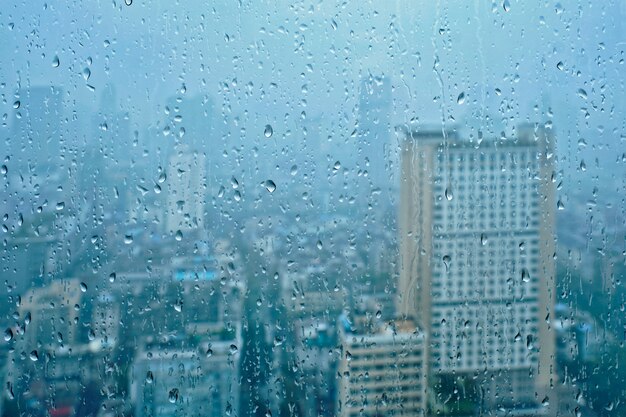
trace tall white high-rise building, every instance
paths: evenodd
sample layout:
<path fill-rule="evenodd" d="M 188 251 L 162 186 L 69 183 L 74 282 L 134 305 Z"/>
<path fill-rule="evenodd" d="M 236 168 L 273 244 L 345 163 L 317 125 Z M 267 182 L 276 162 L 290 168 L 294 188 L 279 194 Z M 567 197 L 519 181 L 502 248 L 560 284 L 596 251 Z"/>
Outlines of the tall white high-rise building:
<path fill-rule="evenodd" d="M 547 404 L 551 384 L 555 381 L 555 341 L 550 321 L 553 317 L 555 290 L 555 218 L 553 143 L 552 131 L 531 125 L 520 127 L 516 138 L 472 142 L 459 138 L 454 132 L 430 131 L 408 131 L 402 150 L 399 237 L 401 258 L 398 308 L 401 315 L 415 319 L 428 335 L 431 344 L 430 365 L 433 375 L 469 375 L 485 392 L 483 400 L 493 406 L 519 408 L 531 407 L 542 401 Z"/>
<path fill-rule="evenodd" d="M 391 169 L 389 168 L 390 158 L 391 139 L 393 131 L 391 124 L 392 104 L 392 87 L 390 78 L 383 76 L 374 76 L 370 74 L 361 81 L 359 94 L 358 117 L 358 124 L 357 128 L 359 148 L 357 154 L 357 160 L 362 171 L 366 172 L 371 184 L 369 189 L 364 190 L 363 196 L 369 198 L 372 192 L 372 188 L 380 188 L 382 194 L 386 197 L 391 186 Z"/>
<path fill-rule="evenodd" d="M 170 157 L 167 178 L 166 231 L 170 233 L 181 231 L 200 229 L 204 228 L 204 204 L 206 200 L 206 158 L 203 153 L 191 150 L 187 145 L 180 145 L 174 150 L 174 154 Z"/>

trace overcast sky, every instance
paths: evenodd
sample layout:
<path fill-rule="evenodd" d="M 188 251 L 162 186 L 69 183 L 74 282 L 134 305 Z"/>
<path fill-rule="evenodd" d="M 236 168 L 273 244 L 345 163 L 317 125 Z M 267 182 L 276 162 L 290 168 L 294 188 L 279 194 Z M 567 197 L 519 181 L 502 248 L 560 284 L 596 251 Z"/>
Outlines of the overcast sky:
<path fill-rule="evenodd" d="M 278 132 L 294 127 L 304 111 L 307 117 L 321 116 L 330 127 L 354 124 L 360 78 L 369 74 L 390 76 L 394 87 L 394 123 L 455 121 L 496 134 L 527 120 L 545 120 L 545 105 L 552 106 L 563 166 L 575 171 L 582 158 L 599 158 L 599 164 L 616 164 L 615 147 L 626 148 L 624 85 L 624 1 L 505 2 L 477 1 L 288 1 L 284 0 L 156 1 L 134 0 L 129 6 L 122 1 L 20 2 L 8 0 L 0 12 L 1 93 L 4 98 L 0 112 L 11 115 L 14 91 L 33 85 L 59 85 L 64 89 L 67 108 L 80 114 L 96 110 L 105 84 L 116 85 L 121 110 L 128 112 L 135 127 L 161 124 L 165 99 L 182 94 L 208 94 L 216 103 L 215 107 L 250 129 L 273 122 Z M 579 137 L 585 137 L 590 146 L 579 150 Z M 608 170 L 598 168 L 597 175 L 616 176 Z M 92 75 L 86 81 L 83 73 L 87 67 Z M 462 92 L 465 98 L 460 105 L 457 99 Z M 52 66 L 56 55 L 61 65 Z M 624 172 L 624 164 L 615 167 Z"/>

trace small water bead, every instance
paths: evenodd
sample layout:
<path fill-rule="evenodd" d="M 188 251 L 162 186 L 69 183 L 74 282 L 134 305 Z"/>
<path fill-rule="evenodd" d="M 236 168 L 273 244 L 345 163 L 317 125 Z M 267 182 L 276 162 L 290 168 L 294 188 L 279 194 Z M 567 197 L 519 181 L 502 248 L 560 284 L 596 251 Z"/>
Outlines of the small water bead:
<path fill-rule="evenodd" d="M 266 180 L 266 181 L 261 184 L 266 188 L 266 189 L 269 193 L 273 193 L 276 189 L 276 184 L 271 180 Z"/>

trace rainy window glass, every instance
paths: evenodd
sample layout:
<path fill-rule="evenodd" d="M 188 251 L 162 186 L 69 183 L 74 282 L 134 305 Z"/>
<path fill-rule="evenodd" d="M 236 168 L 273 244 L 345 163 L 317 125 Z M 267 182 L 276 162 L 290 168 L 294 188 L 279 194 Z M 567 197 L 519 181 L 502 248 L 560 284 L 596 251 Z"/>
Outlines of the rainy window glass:
<path fill-rule="evenodd" d="M 73 417 L 209 416 L 214 417 L 556 416 L 597 417 L 626 415 L 626 134 L 625 65 L 626 3 L 617 0 L 361 1 L 171 1 L 119 0 L 66 2 L 6 0 L 0 12 L 0 416 Z"/>

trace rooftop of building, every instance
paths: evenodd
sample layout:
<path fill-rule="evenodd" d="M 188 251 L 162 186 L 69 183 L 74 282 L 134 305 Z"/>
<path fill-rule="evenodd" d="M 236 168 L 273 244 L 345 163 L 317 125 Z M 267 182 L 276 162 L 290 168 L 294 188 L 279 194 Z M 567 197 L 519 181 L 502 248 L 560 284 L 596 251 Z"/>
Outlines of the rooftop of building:
<path fill-rule="evenodd" d="M 365 314 L 358 312 L 349 316 L 345 313 L 339 316 L 338 327 L 340 334 L 347 338 L 352 338 L 360 342 L 373 342 L 389 340 L 415 338 L 420 339 L 426 337 L 413 320 L 409 319 L 400 318 L 393 320 L 385 321 L 369 314 Z"/>
<path fill-rule="evenodd" d="M 542 140 L 549 139 L 553 137 L 552 129 L 540 124 L 525 123 L 516 127 L 514 136 L 506 136 L 503 131 L 499 136 L 483 137 L 480 131 L 477 137 L 466 137 L 461 134 L 462 128 L 459 126 L 443 126 L 426 125 L 415 128 L 404 126 L 399 126 L 395 129 L 404 134 L 407 139 L 411 139 L 423 144 L 429 144 L 436 145 L 444 143 L 451 148 L 471 148 L 484 149 L 495 145 L 510 147 L 536 145 L 540 145 Z"/>

